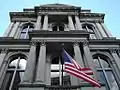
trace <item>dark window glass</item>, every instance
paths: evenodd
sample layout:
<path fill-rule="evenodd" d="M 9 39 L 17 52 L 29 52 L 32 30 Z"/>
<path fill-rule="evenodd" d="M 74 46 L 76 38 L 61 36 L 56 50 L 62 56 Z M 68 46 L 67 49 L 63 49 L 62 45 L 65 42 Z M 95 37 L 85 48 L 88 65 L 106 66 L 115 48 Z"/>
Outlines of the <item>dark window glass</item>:
<path fill-rule="evenodd" d="M 95 58 L 94 59 L 94 66 L 93 64 L 94 68 L 94 70 L 95 68 L 97 72 L 96 75 L 97 79 L 101 82 L 105 84 L 107 89 L 114 90 L 119 90 L 118 87 L 118 86 L 115 79 L 113 74 L 112 71 L 112 70 L 109 64 L 108 65 L 108 61 L 107 63 L 105 59 L 102 58 L 104 57 L 99 57 L 99 56 Z"/>

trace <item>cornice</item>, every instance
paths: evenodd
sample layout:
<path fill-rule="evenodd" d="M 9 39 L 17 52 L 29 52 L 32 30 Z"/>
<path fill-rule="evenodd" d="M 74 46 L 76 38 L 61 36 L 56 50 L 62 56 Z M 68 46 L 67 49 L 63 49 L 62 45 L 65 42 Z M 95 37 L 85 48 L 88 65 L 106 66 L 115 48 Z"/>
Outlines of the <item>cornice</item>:
<path fill-rule="evenodd" d="M 36 14 L 33 12 L 11 12 L 9 13 L 11 21 L 13 18 L 20 17 L 27 17 L 31 18 L 36 17 Z"/>
<path fill-rule="evenodd" d="M 100 44 L 105 45 L 120 45 L 120 39 L 117 39 L 113 37 L 108 37 L 108 39 L 93 39 L 95 40 L 90 39 L 89 42 L 89 43 L 93 44 L 102 45 Z"/>
<path fill-rule="evenodd" d="M 102 17 L 100 18 L 104 19 L 105 14 L 101 13 L 80 13 L 80 17 L 84 17 L 82 18 L 87 17 L 93 17 L 91 18 L 98 17 Z"/>
<path fill-rule="evenodd" d="M 14 45 L 12 44 L 18 45 L 22 44 L 27 45 L 30 43 L 29 39 L 16 39 L 9 37 L 0 37 L 0 44 L 3 45 L 5 44 L 10 45 Z"/>

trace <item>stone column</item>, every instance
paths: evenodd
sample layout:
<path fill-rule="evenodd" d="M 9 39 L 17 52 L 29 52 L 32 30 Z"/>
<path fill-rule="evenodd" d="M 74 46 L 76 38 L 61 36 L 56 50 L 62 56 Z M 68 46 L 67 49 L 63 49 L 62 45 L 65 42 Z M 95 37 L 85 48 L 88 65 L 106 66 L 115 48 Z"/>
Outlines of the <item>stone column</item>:
<path fill-rule="evenodd" d="M 3 48 L 0 54 L 0 88 L 1 88 L 2 82 L 3 82 L 6 71 L 5 68 L 7 67 L 8 61 L 9 60 L 5 60 L 6 55 L 8 51 L 9 50 L 5 48 L 4 50 Z M 1 90 L 2 89 L 0 89 L 0 90 Z"/>
<path fill-rule="evenodd" d="M 14 22 L 11 22 L 8 27 L 3 36 L 4 37 L 8 37 L 10 32 L 11 32 L 11 30 L 14 24 Z"/>
<path fill-rule="evenodd" d="M 88 46 L 88 42 L 84 41 L 86 42 L 83 42 L 83 48 L 85 56 L 89 66 L 91 66 L 93 62 L 93 59 Z"/>
<path fill-rule="evenodd" d="M 45 74 L 46 78 L 45 76 L 45 81 L 46 85 L 51 85 L 51 66 L 50 55 L 47 55 L 46 68 L 45 72 L 46 70 Z"/>
<path fill-rule="evenodd" d="M 97 26 L 100 33 L 101 33 L 102 37 L 107 37 L 107 36 L 100 24 L 101 23 L 96 23 L 96 27 Z"/>
<path fill-rule="evenodd" d="M 43 30 L 48 30 L 48 17 L 47 13 L 44 17 L 43 28 Z"/>
<path fill-rule="evenodd" d="M 75 29 L 72 18 L 69 14 L 68 16 L 69 29 L 71 30 L 75 30 Z"/>
<path fill-rule="evenodd" d="M 76 15 L 75 14 L 75 19 L 77 27 L 77 30 L 82 30 L 82 25 L 81 25 L 79 17 Z"/>
<path fill-rule="evenodd" d="M 35 29 L 36 30 L 40 30 L 41 28 L 41 15 L 38 15 L 36 24 Z"/>
<path fill-rule="evenodd" d="M 104 23 L 101 23 L 102 28 L 103 28 L 106 33 L 108 37 L 112 37 L 112 35 L 105 25 Z"/>
<path fill-rule="evenodd" d="M 26 82 L 31 83 L 33 80 L 35 67 L 36 59 L 36 43 L 34 42 L 32 42 L 31 47 L 30 49 L 28 58 L 26 68 L 24 75 L 23 80 L 22 82 Z"/>
<path fill-rule="evenodd" d="M 102 36 L 100 31 L 97 25 L 95 24 L 98 23 L 96 20 L 94 24 L 95 26 L 95 30 L 93 31 L 95 31 L 97 35 L 95 36 L 99 39 L 102 39 Z"/>
<path fill-rule="evenodd" d="M 73 48 L 74 48 L 74 52 L 75 56 L 74 57 L 78 64 L 82 67 L 84 67 L 84 66 L 83 62 L 80 48 L 78 43 L 74 43 Z M 79 85 L 80 80 L 77 78 L 73 76 L 71 76 L 71 84 L 74 85 Z"/>
<path fill-rule="evenodd" d="M 90 50 L 88 46 L 88 42 L 86 41 L 84 41 L 83 44 L 83 48 L 84 54 L 88 63 L 89 66 L 87 67 L 90 67 L 92 69 L 93 58 L 92 57 Z M 92 87 L 90 88 L 94 88 L 91 90 L 98 90 L 98 88 Z"/>
<path fill-rule="evenodd" d="M 16 31 L 17 31 L 20 24 L 20 22 L 16 22 L 13 27 L 13 28 L 10 33 L 9 37 L 14 37 L 16 33 Z"/>
<path fill-rule="evenodd" d="M 45 43 L 41 43 L 40 48 L 39 55 L 37 68 L 36 75 L 36 83 L 40 84 L 44 84 L 45 82 L 45 71 L 46 65 L 45 67 L 46 63 L 46 47 Z"/>

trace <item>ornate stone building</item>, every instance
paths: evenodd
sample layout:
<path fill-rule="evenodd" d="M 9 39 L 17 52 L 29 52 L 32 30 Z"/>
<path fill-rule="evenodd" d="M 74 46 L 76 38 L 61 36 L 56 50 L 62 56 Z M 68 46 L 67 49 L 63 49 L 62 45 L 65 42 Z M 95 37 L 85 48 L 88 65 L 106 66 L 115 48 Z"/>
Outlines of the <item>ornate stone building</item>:
<path fill-rule="evenodd" d="M 111 35 L 107 29 L 104 24 L 104 18 L 105 14 L 101 13 L 93 13 L 87 9 L 82 9 L 79 7 L 69 5 L 59 4 L 48 4 L 46 5 L 36 6 L 33 8 L 28 9 L 24 9 L 23 12 L 10 12 L 10 19 L 11 21 L 3 37 L 0 38 L 0 90 L 58 90 L 119 90 L 120 86 L 120 40 L 118 40 Z M 96 79 L 100 84 L 102 88 L 97 88 L 88 83 L 73 76 L 69 74 L 64 72 L 64 64 L 62 56 L 62 47 L 83 67 L 91 67 L 95 73 L 92 77 Z"/>

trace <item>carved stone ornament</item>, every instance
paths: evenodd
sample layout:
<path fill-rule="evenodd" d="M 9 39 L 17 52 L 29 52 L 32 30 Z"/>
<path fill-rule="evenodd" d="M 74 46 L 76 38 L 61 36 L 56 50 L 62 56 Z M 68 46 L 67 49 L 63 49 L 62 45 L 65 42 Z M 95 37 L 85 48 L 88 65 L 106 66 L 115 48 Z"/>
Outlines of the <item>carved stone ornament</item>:
<path fill-rule="evenodd" d="M 114 48 L 110 48 L 112 49 L 109 49 L 111 53 L 116 53 L 116 49 Z"/>
<path fill-rule="evenodd" d="M 32 41 L 31 44 L 33 46 L 37 45 L 35 44 L 37 43 Z"/>
<path fill-rule="evenodd" d="M 84 41 L 83 44 L 83 46 L 88 46 L 88 41 Z"/>
<path fill-rule="evenodd" d="M 1 53 L 7 53 L 8 49 L 9 48 L 2 48 L 1 51 Z"/>

